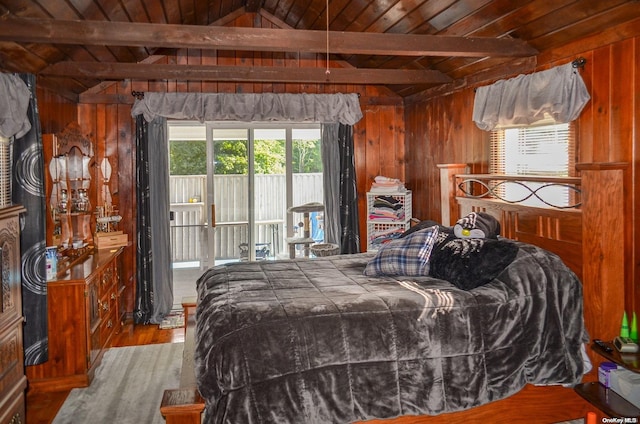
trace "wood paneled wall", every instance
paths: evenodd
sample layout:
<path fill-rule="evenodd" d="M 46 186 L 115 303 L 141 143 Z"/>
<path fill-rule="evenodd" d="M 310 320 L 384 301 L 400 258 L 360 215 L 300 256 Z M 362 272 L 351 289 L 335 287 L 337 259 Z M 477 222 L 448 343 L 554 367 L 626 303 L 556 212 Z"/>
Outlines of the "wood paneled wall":
<path fill-rule="evenodd" d="M 66 127 L 68 123 L 77 121 L 77 105 L 48 90 L 37 88 L 36 93 L 40 118 L 41 128 L 43 134 L 52 133 L 59 133 Z M 37 78 L 36 85 L 37 87 Z"/>
<path fill-rule="evenodd" d="M 538 71 L 566 63 L 582 56 L 588 60 L 581 74 L 592 97 L 578 120 L 577 162 L 628 162 L 629 166 L 624 175 L 624 207 L 626 227 L 624 240 L 619 240 L 620 248 L 625 250 L 625 276 L 624 280 L 625 306 L 628 312 L 634 310 L 640 313 L 640 294 L 634 284 L 640 277 L 640 142 L 640 37 L 638 30 L 640 21 L 635 21 L 607 32 L 555 50 L 541 53 L 538 57 Z M 433 98 L 405 99 L 406 154 L 409 159 L 407 165 L 407 185 L 414 190 L 414 214 L 422 219 L 440 220 L 439 170 L 436 165 L 442 163 L 468 163 L 472 173 L 488 172 L 489 146 L 489 133 L 479 130 L 472 121 L 474 87 L 467 87 L 447 95 Z"/>
<path fill-rule="evenodd" d="M 122 229 L 129 234 L 134 244 L 123 255 L 123 276 L 127 283 L 127 311 L 133 311 L 135 282 L 135 213 L 136 209 L 135 192 L 135 120 L 131 117 L 132 91 L 261 93 L 266 92 L 299 93 L 358 93 L 361 97 L 361 106 L 365 117 L 354 127 L 357 184 L 359 195 L 359 208 L 361 219 L 361 249 L 366 249 L 366 227 L 365 223 L 366 195 L 375 176 L 380 175 L 405 180 L 404 108 L 402 99 L 385 88 L 356 85 L 225 83 L 207 82 L 203 83 L 169 80 L 154 82 L 126 81 L 104 84 L 83 94 L 77 108 L 77 119 L 85 133 L 91 135 L 96 142 L 96 161 L 105 155 L 110 158 L 114 174 L 118 177 L 111 184 L 113 199 L 123 217 Z M 218 52 L 194 50 L 180 50 L 161 59 L 161 63 L 269 65 L 293 67 L 326 67 L 322 55 L 296 54 L 248 53 L 233 57 L 227 52 Z M 270 27 L 278 25 L 260 15 L 245 14 L 226 24 L 236 26 L 253 26 Z M 47 119 L 54 121 L 58 118 L 52 109 L 47 111 Z M 332 63 L 331 66 L 340 67 L 341 63 Z M 99 191 L 96 205 L 101 203 Z M 64 128 L 65 122 L 59 125 Z"/>
<path fill-rule="evenodd" d="M 98 168 L 103 158 L 108 158 L 112 169 L 111 178 L 109 182 L 109 188 L 112 198 L 112 204 L 118 208 L 119 213 L 123 218 L 118 228 L 128 234 L 131 245 L 126 248 L 122 255 L 122 266 L 120 278 L 124 279 L 127 289 L 125 295 L 126 312 L 133 312 L 135 283 L 136 245 L 135 173 L 135 123 L 131 118 L 131 104 L 79 104 L 77 119 L 85 134 L 89 135 L 95 141 L 95 166 Z M 104 204 L 104 193 L 101 179 L 96 177 L 93 183 L 96 187 L 96 198 L 91 200 L 94 207 Z M 116 88 L 127 84 L 117 84 L 109 90 L 117 92 Z M 100 172 L 96 171 L 94 175 L 98 176 Z"/>
<path fill-rule="evenodd" d="M 97 154 L 110 156 L 117 179 L 112 182 L 111 191 L 124 219 L 124 228 L 132 237 L 135 233 L 135 172 L 134 121 L 130 114 L 132 100 L 130 91 L 217 92 L 360 93 L 364 118 L 354 128 L 357 183 L 360 198 L 361 234 L 363 250 L 365 245 L 365 194 L 376 174 L 402 179 L 413 192 L 414 215 L 422 219 L 440 219 L 439 163 L 469 163 L 474 174 L 488 171 L 489 135 L 476 127 L 471 120 L 474 94 L 472 86 L 430 99 L 419 98 L 402 100 L 384 88 L 353 85 L 225 83 L 196 83 L 172 80 L 153 82 L 126 81 L 100 85 L 82 96 L 78 106 L 40 89 L 39 100 L 43 132 L 58 132 L 75 118 L 85 131 L 95 137 Z M 638 220 L 640 205 L 639 139 L 640 75 L 637 65 L 640 61 L 640 22 L 636 21 L 591 39 L 539 54 L 538 61 L 540 70 L 584 56 L 588 61 L 582 73 L 592 98 L 579 119 L 578 162 L 628 161 L 631 165 L 625 175 L 625 214 L 629 229 L 620 247 L 625 249 L 625 288 L 627 309 L 639 309 L 640 299 L 633 282 L 640 276 Z M 160 60 L 165 63 L 272 65 L 293 67 L 326 66 L 321 56 L 306 54 L 247 53 L 235 56 L 227 52 L 180 50 Z M 135 284 L 135 245 L 125 253 L 125 276 L 129 289 L 128 310 L 133 311 L 133 288 Z M 278 27 L 279 23 L 268 20 L 263 15 L 243 14 L 224 24 L 236 26 Z"/>

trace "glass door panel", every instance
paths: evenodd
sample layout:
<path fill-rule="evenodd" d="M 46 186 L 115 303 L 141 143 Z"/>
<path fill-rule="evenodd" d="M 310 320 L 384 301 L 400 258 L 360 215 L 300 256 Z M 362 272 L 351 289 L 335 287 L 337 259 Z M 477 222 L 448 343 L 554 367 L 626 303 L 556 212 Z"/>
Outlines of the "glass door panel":
<path fill-rule="evenodd" d="M 311 202 L 322 203 L 322 169 L 320 155 L 320 125 L 296 125 L 219 123 L 173 122 L 169 125 L 172 173 L 171 178 L 172 243 L 174 252 L 174 268 L 196 267 L 205 268 L 226 262 L 244 260 L 264 260 L 290 257 L 286 238 L 295 237 L 301 230 L 302 214 L 287 213 L 289 207 Z M 323 213 L 318 211 L 310 217 L 313 239 L 322 242 Z"/>
<path fill-rule="evenodd" d="M 285 222 L 287 205 L 286 190 L 287 185 L 286 178 L 286 130 L 282 128 L 254 128 L 253 135 L 254 155 L 253 159 L 254 167 L 254 215 L 255 219 L 253 227 L 255 236 L 255 260 L 274 259 L 282 255 L 285 251 L 284 237 L 286 232 Z"/>
<path fill-rule="evenodd" d="M 197 122 L 182 122 L 170 121 L 168 126 L 169 144 L 170 194 L 170 224 L 172 255 L 172 266 L 174 270 L 174 281 L 181 279 L 176 274 L 177 269 L 181 273 L 191 272 L 188 277 L 195 275 L 207 266 L 208 260 L 208 228 L 206 201 L 206 176 L 207 172 L 206 143 L 206 133 L 204 125 Z M 179 299 L 179 295 L 173 297 Z"/>
<path fill-rule="evenodd" d="M 291 187 L 292 196 L 291 203 L 293 207 L 309 203 L 323 203 L 323 172 L 321 154 L 321 134 L 319 126 L 303 128 L 292 128 L 291 159 L 292 178 Z M 316 242 L 324 242 L 324 211 L 319 211 L 309 212 L 308 223 L 310 237 Z M 293 213 L 291 218 L 292 222 L 292 233 L 289 237 L 305 237 L 305 219 L 303 213 Z M 298 245 L 296 249 L 296 257 L 304 255 L 304 246 Z"/>
<path fill-rule="evenodd" d="M 208 166 L 210 183 L 208 197 L 210 221 L 215 223 L 211 228 L 214 237 L 210 237 L 210 251 L 215 252 L 215 265 L 227 262 L 252 259 L 252 248 L 253 244 L 252 235 L 250 230 L 253 219 L 251 212 L 253 201 L 251 197 L 253 165 L 249 158 L 253 154 L 251 141 L 249 137 L 250 133 L 246 128 L 219 128 L 208 125 L 208 133 L 211 137 Z"/>

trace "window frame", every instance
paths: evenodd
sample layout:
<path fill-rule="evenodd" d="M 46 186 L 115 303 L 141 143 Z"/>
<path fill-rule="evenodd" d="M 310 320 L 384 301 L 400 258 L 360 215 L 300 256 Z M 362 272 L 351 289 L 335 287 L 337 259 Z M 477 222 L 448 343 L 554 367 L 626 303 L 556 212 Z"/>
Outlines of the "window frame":
<path fill-rule="evenodd" d="M 525 177 L 529 176 L 570 177 L 575 177 L 577 172 L 575 167 L 577 155 L 577 121 L 572 121 L 565 124 L 558 124 L 553 119 L 549 118 L 527 126 L 509 127 L 498 127 L 490 132 L 489 153 L 489 173 L 498 175 L 521 176 Z M 544 169 L 533 167 L 533 172 L 526 173 L 512 172 L 507 172 L 507 134 L 507 130 L 517 130 L 517 142 L 521 141 L 523 135 L 520 130 L 532 130 L 531 135 L 532 141 L 540 135 L 540 129 L 558 125 L 566 125 L 566 132 L 567 150 L 566 169 L 563 173 L 545 171 Z M 492 180 L 491 185 L 496 196 L 508 202 L 514 191 L 518 191 L 515 187 L 508 190 L 507 187 L 512 185 L 500 180 Z M 564 190 L 563 198 L 558 204 L 555 199 L 550 203 L 565 206 L 575 201 L 574 190 Z M 545 207 L 545 204 L 537 199 L 521 203 Z M 541 186 L 541 183 L 526 183 L 530 191 L 534 191 Z M 533 142 L 532 147 L 537 151 L 544 147 L 545 139 L 541 138 L 541 142 L 536 146 Z M 528 190 L 520 187 L 520 192 Z M 551 188 L 544 191 L 559 190 Z"/>

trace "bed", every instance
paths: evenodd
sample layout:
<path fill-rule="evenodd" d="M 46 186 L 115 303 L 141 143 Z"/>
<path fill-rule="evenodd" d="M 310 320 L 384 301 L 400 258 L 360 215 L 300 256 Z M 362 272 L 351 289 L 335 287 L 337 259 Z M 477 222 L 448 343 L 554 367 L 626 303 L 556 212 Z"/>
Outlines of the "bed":
<path fill-rule="evenodd" d="M 596 409 L 572 390 L 572 385 L 595 378 L 593 369 L 587 374 L 589 363 L 596 368 L 599 360 L 589 351 L 590 362 L 583 353 L 590 336 L 604 338 L 617 327 L 616 318 L 583 309 L 598 297 L 621 290 L 602 268 L 596 277 L 583 274 L 585 270 L 619 261 L 619 249 L 600 240 L 597 249 L 584 247 L 586 236 L 592 245 L 596 226 L 616 231 L 619 218 L 608 214 L 612 194 L 603 192 L 599 187 L 620 190 L 621 168 L 597 166 L 584 171 L 594 175 L 582 181 L 582 190 L 596 206 L 583 205 L 581 211 L 554 211 L 549 218 L 544 213 L 516 207 L 516 211 L 493 210 L 489 204 L 453 196 L 458 216 L 473 210 L 492 211 L 517 250 L 511 262 L 476 287 L 462 289 L 446 279 L 429 276 L 368 276 L 363 272 L 377 254 L 369 253 L 309 259 L 231 264 L 209 270 L 199 279 L 194 343 L 196 403 L 205 408 L 205 423 L 335 423 L 350 422 L 385 423 L 506 422 L 549 423 L 579 418 Z M 191 419 L 177 407 L 166 423 L 198 422 L 201 409 L 190 409 Z M 531 237 L 526 234 L 527 215 L 537 215 Z M 597 208 L 600 219 L 597 224 L 583 218 Z M 597 278 L 599 284 L 585 285 Z"/>
<path fill-rule="evenodd" d="M 198 299 L 195 360 L 200 393 L 206 400 L 207 423 L 344 423 L 409 415 L 434 415 L 466 409 L 508 397 L 529 384 L 575 385 L 583 378 L 582 345 L 589 340 L 583 325 L 581 284 L 573 272 L 556 256 L 534 246 L 518 243 L 516 258 L 495 278 L 472 291 L 459 289 L 447 281 L 428 277 L 385 276 L 367 277 L 363 273 L 374 254 L 345 255 L 315 259 L 231 264 L 210 269 L 198 282 Z"/>

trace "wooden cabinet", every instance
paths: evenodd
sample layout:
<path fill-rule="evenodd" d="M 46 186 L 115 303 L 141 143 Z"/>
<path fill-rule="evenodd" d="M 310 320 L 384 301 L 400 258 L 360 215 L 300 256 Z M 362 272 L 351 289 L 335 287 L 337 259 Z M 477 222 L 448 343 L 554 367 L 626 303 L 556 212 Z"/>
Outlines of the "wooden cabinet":
<path fill-rule="evenodd" d="M 26 367 L 30 390 L 41 391 L 55 391 L 88 386 L 93 378 L 95 370 L 99 364 L 104 352 L 110 345 L 113 335 L 120 330 L 123 313 L 122 297 L 123 289 L 120 277 L 120 258 L 123 247 L 111 250 L 96 250 L 83 261 L 75 264 L 56 280 L 48 282 L 49 360 L 43 364 Z"/>
<path fill-rule="evenodd" d="M 96 189 L 91 180 L 95 180 L 93 141 L 88 137 L 83 135 L 77 123 L 71 123 L 59 134 L 43 134 L 43 150 L 48 173 L 45 173 L 47 206 L 47 245 L 54 245 L 71 251 L 81 249 L 92 242 L 92 220 L 93 206 L 96 196 Z"/>
<path fill-rule="evenodd" d="M 27 384 L 24 370 L 23 347 L 22 337 L 23 331 L 23 321 L 21 295 L 21 266 L 19 224 L 19 214 L 25 210 L 18 205 L 0 209 L 0 303 L 0 423 L 25 423 L 25 399 L 24 394 Z"/>

